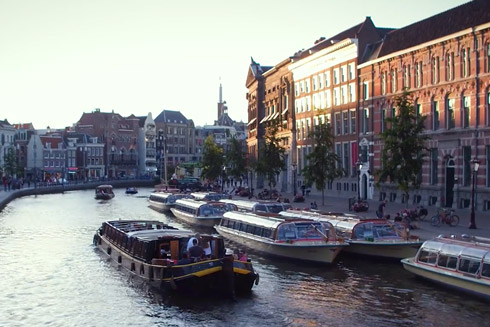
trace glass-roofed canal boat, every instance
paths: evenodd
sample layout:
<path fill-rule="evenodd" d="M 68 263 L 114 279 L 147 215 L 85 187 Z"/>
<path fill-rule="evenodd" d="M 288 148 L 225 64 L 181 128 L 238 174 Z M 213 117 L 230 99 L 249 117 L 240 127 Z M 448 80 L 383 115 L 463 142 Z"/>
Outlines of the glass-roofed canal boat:
<path fill-rule="evenodd" d="M 415 256 L 401 260 L 404 268 L 418 276 L 439 284 L 473 294 L 490 300 L 490 238 L 486 238 L 466 235 L 462 235 L 440 236 L 424 242 Z"/>
<path fill-rule="evenodd" d="M 172 290 L 181 293 L 194 295 L 209 292 L 223 291 L 224 273 L 223 268 L 226 252 L 231 250 L 225 249 L 223 238 L 217 235 L 200 234 L 199 238 L 204 243 L 208 243 L 211 248 L 211 255 L 200 259 L 186 258 L 188 244 L 190 239 L 196 236 L 193 232 L 175 228 L 158 221 L 132 220 L 105 221 L 94 236 L 94 245 L 105 255 L 132 274 L 137 276 L 154 287 L 166 290 Z M 258 274 L 256 274 L 250 261 L 233 260 L 234 289 L 238 292 L 247 292 L 251 291 L 253 284 L 258 282 Z"/>
<path fill-rule="evenodd" d="M 315 212 L 303 210 L 288 210 L 280 213 L 281 216 L 291 218 L 295 217 L 329 222 L 333 225 L 338 236 L 343 237 L 349 245 L 344 251 L 350 253 L 366 256 L 370 256 L 388 259 L 401 259 L 414 256 L 418 249 L 422 243 L 417 236 L 410 236 L 405 228 L 400 229 L 393 223 L 385 219 L 365 219 L 355 215 L 341 213 Z"/>
<path fill-rule="evenodd" d="M 219 223 L 225 212 L 237 209 L 235 205 L 220 202 L 208 201 L 201 201 L 193 199 L 185 199 L 180 199 L 176 201 L 175 207 L 171 208 L 171 211 L 175 217 L 179 220 L 194 226 L 208 227 L 212 228 L 214 225 Z"/>
<path fill-rule="evenodd" d="M 259 214 L 236 211 L 225 212 L 219 225 L 214 226 L 219 234 L 228 239 L 263 253 L 282 257 L 327 264 L 332 263 L 336 258 L 340 251 L 348 245 L 341 239 L 337 238 L 333 226 L 327 222 L 322 222 L 303 219 L 286 219 Z"/>

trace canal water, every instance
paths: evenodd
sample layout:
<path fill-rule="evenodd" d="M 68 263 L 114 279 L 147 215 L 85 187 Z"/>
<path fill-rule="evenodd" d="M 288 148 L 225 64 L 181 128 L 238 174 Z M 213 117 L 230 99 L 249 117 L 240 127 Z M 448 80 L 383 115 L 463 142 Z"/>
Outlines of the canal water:
<path fill-rule="evenodd" d="M 152 189 L 141 189 L 138 195 L 126 195 L 123 190 L 115 189 L 116 197 L 109 201 L 96 201 L 92 191 L 79 191 L 60 194 L 27 197 L 16 200 L 8 205 L 0 215 L 0 326 L 269 326 L 446 326 L 490 326 L 490 312 L 488 303 L 473 299 L 469 296 L 441 288 L 416 278 L 407 272 L 396 262 L 375 262 L 362 258 L 342 257 L 332 266 L 319 266 L 266 257 L 248 249 L 248 254 L 260 276 L 260 283 L 250 295 L 238 298 L 237 303 L 211 296 L 205 299 L 192 299 L 171 295 L 164 295 L 142 283 L 103 258 L 92 244 L 93 235 L 103 221 L 111 219 L 156 219 L 186 228 L 170 218 L 147 207 L 147 198 Z"/>

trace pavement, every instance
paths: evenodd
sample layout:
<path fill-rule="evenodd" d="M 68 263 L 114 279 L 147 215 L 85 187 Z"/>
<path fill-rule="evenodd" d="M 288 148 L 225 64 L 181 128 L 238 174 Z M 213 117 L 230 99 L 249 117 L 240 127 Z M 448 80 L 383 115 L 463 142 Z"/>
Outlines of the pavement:
<path fill-rule="evenodd" d="M 417 235 L 423 240 L 430 239 L 442 234 L 446 235 L 457 234 L 467 234 L 477 236 L 490 238 L 490 211 L 486 212 L 477 211 L 475 217 L 476 229 L 469 229 L 470 217 L 470 209 L 456 209 L 455 212 L 460 218 L 460 222 L 458 226 L 454 227 L 447 225 L 442 225 L 438 227 L 430 225 L 430 218 L 437 213 L 437 207 L 433 206 L 428 206 L 428 214 L 424 221 L 418 221 L 418 228 L 411 230 L 411 235 Z M 323 205 L 321 192 L 312 191 L 310 194 L 305 196 L 305 202 L 301 203 L 296 203 L 292 202 L 293 194 L 281 194 L 281 198 L 288 198 L 294 208 L 309 208 L 312 202 L 316 202 L 319 210 L 335 212 L 340 212 L 355 213 L 349 210 L 349 199 L 345 197 L 339 197 L 325 196 Z M 35 193 L 43 194 L 43 188 L 31 189 L 14 190 L 8 191 L 0 190 L 0 204 L 4 205 L 16 198 L 25 195 L 31 195 Z M 398 212 L 406 208 L 405 204 L 393 202 L 388 202 L 384 212 L 392 217 Z M 357 213 L 358 215 L 368 218 L 376 218 L 376 212 L 379 202 L 372 200 L 367 200 L 369 204 L 369 211 Z M 62 188 L 58 189 L 51 188 L 51 193 L 62 192 Z M 416 207 L 413 205 L 408 208 Z M 260 189 L 255 192 L 260 192 Z"/>

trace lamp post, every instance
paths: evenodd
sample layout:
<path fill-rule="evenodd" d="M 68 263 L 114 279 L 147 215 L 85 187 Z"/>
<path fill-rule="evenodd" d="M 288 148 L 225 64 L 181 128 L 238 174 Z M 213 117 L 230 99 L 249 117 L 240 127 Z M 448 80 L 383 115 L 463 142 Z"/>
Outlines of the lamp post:
<path fill-rule="evenodd" d="M 362 162 L 358 161 L 357 160 L 356 164 L 358 176 L 357 184 L 358 198 L 358 202 L 360 202 L 361 198 L 361 192 L 360 188 L 361 184 L 360 178 L 361 176 Z"/>
<path fill-rule="evenodd" d="M 471 162 L 473 165 L 472 187 L 471 196 L 471 209 L 470 220 L 469 229 L 476 229 L 475 216 L 475 187 L 477 174 L 479 167 L 480 161 L 477 159 L 473 159 Z"/>
<path fill-rule="evenodd" d="M 297 175 L 297 164 L 295 163 L 292 164 L 293 176 L 293 197 L 296 196 L 297 190 L 296 173 Z"/>

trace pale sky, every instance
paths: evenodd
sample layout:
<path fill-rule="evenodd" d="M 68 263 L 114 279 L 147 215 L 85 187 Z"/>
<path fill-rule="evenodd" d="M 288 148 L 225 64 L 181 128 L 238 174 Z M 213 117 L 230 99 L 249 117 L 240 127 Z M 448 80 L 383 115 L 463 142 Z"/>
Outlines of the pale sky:
<path fill-rule="evenodd" d="M 164 109 L 180 111 L 197 125 L 212 124 L 217 116 L 220 77 L 223 88 L 223 99 L 227 102 L 231 119 L 247 121 L 246 78 L 251 57 L 260 64 L 273 66 L 303 48 L 309 48 L 321 36 L 330 37 L 371 17 L 376 26 L 399 28 L 462 4 L 468 0 L 409 0 L 397 1 L 375 0 L 304 0 L 300 1 L 280 0 L 244 1 L 222 0 L 76 0 L 0 0 L 0 119 L 7 119 L 11 124 L 32 122 L 37 129 L 66 127 L 76 123 L 84 112 L 90 112 L 97 108 L 104 112 L 114 111 L 124 116 L 132 115 L 144 116 L 151 112 L 154 118 Z"/>

